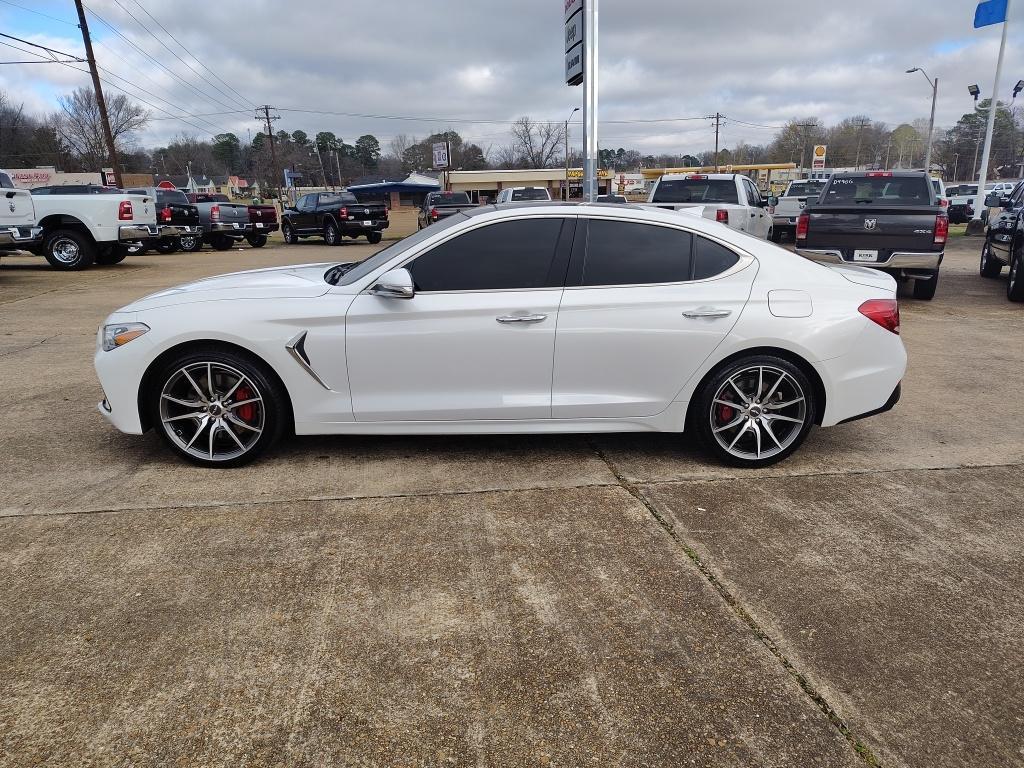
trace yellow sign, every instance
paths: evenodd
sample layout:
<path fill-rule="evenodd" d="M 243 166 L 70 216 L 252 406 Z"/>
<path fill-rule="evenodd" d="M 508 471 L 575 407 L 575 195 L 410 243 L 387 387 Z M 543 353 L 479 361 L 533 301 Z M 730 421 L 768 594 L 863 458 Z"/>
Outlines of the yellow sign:
<path fill-rule="evenodd" d="M 567 172 L 567 179 L 583 179 L 583 169 L 569 169 Z"/>

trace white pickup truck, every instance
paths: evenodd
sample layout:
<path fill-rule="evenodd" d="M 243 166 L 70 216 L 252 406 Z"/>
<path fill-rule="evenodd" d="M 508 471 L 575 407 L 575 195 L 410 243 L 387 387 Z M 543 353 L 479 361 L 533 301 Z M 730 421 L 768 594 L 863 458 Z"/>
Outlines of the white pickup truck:
<path fill-rule="evenodd" d="M 763 198 L 754 182 L 742 174 L 719 173 L 715 174 L 665 174 L 656 181 L 649 194 L 647 207 L 675 210 L 688 214 L 703 216 L 762 239 L 769 237 L 772 226 L 772 219 L 767 210 L 775 198 Z"/>
<path fill-rule="evenodd" d="M 62 270 L 82 270 L 96 263 L 104 265 L 117 264 L 127 256 L 132 245 L 162 237 L 173 237 L 177 232 L 157 228 L 155 200 L 147 195 L 130 194 L 116 189 L 98 187 L 85 193 L 63 193 L 58 186 L 33 190 L 32 196 L 38 225 L 42 230 L 42 242 L 31 251 L 43 255 L 54 268 Z"/>
<path fill-rule="evenodd" d="M 794 241 L 797 221 L 808 201 L 815 202 L 827 183 L 827 179 L 800 179 L 791 181 L 775 206 L 772 213 L 773 223 L 771 238 L 774 242 L 780 242 L 787 233 Z"/>
<path fill-rule="evenodd" d="M 38 246 L 41 240 L 41 228 L 37 227 L 32 195 L 26 190 L 16 189 L 9 174 L 0 169 L 0 253 L 15 250 L 27 250 Z"/>

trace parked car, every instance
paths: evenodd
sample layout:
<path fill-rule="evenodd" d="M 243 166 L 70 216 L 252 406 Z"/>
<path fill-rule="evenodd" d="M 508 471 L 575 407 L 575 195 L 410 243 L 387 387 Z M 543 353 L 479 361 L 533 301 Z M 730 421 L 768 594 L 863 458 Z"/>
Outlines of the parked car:
<path fill-rule="evenodd" d="M 0 192 L 3 196 L 3 200 L 0 204 L 0 254 L 10 251 L 37 248 L 41 244 L 42 228 L 36 225 L 36 216 L 31 193 L 27 190 L 16 189 L 8 172 L 0 170 Z"/>
<path fill-rule="evenodd" d="M 421 229 L 454 214 L 476 207 L 465 192 L 438 191 L 428 193 L 418 211 L 417 218 L 417 228 Z"/>
<path fill-rule="evenodd" d="M 947 208 L 947 213 L 950 223 L 957 224 L 967 223 L 974 216 L 974 198 L 976 197 L 978 188 L 976 184 L 961 184 L 954 188 L 947 188 L 947 194 L 951 194 L 949 204 Z"/>
<path fill-rule="evenodd" d="M 345 190 L 340 192 L 324 192 L 307 194 L 298 199 L 294 207 L 286 207 L 283 212 L 281 228 L 285 243 L 292 244 L 311 236 L 323 237 L 328 245 L 336 246 L 341 244 L 343 237 L 357 238 L 364 235 L 371 244 L 379 243 L 382 238 L 382 233 L 389 225 L 388 207 L 382 203 L 360 203 L 352 192 Z"/>
<path fill-rule="evenodd" d="M 197 207 L 189 202 L 185 192 L 155 187 L 148 188 L 133 188 L 126 191 L 132 194 L 148 195 L 156 201 L 158 228 L 160 237 L 153 246 L 158 252 L 165 254 L 173 253 L 182 248 L 182 240 L 190 244 L 195 240 L 201 240 L 203 231 L 200 217 Z"/>
<path fill-rule="evenodd" d="M 763 198 L 756 186 L 749 178 L 741 174 L 722 173 L 718 174 L 665 174 L 656 181 L 649 194 L 648 204 L 661 208 L 702 216 L 763 239 L 768 238 L 772 229 L 772 219 L 766 209 L 778 202 L 777 198 Z"/>
<path fill-rule="evenodd" d="M 943 180 L 932 176 L 931 181 L 937 202 L 941 207 L 948 208 L 949 203 L 949 199 Z"/>
<path fill-rule="evenodd" d="M 153 196 L 127 193 L 121 190 L 97 185 L 69 185 L 65 187 L 43 187 L 31 190 L 38 225 L 43 229 L 41 244 L 31 251 L 44 256 L 55 269 L 80 271 L 96 263 L 103 265 L 117 264 L 134 251 L 138 252 L 158 242 L 161 237 L 174 237 L 177 233 L 173 226 L 161 231 L 156 220 L 156 205 Z"/>
<path fill-rule="evenodd" d="M 284 434 L 495 434 L 694 430 L 714 456 L 741 467 L 760 467 L 783 459 L 797 449 L 814 425 L 829 426 L 882 412 L 897 403 L 906 366 L 894 279 L 880 272 L 843 264 L 827 269 L 706 219 L 632 206 L 550 205 L 479 207 L 425 228 L 358 263 L 279 267 L 209 278 L 142 298 L 110 314 L 99 330 L 95 365 L 105 396 L 98 409 L 118 430 L 135 435 L 154 428 L 178 456 L 205 466 L 239 466 L 258 456 Z"/>
<path fill-rule="evenodd" d="M 984 203 L 991 209 L 998 209 L 999 213 L 989 218 L 981 253 L 979 269 L 981 276 L 987 278 L 998 278 L 1004 265 L 1011 267 L 1007 287 L 1008 300 L 1016 302 L 1024 301 L 1024 223 L 1021 215 L 1024 210 L 1024 182 L 1019 182 L 1009 194 L 990 193 Z"/>
<path fill-rule="evenodd" d="M 512 187 L 501 190 L 494 204 L 501 204 L 513 202 L 534 201 L 551 201 L 549 189 L 540 187 Z"/>
<path fill-rule="evenodd" d="M 816 200 L 826 185 L 826 179 L 799 179 L 790 182 L 774 206 L 772 212 L 772 224 L 771 239 L 775 242 L 780 242 L 786 234 L 792 239 L 795 235 L 797 219 L 808 201 Z"/>
<path fill-rule="evenodd" d="M 275 205 L 253 203 L 248 206 L 249 219 L 252 226 L 252 232 L 245 237 L 251 247 L 260 248 L 267 244 L 269 234 L 279 230 L 278 213 Z"/>
<path fill-rule="evenodd" d="M 913 298 L 930 300 L 935 294 L 948 233 L 948 219 L 945 211 L 938 203 L 933 186 L 925 173 L 914 171 L 870 171 L 833 174 L 817 202 L 808 205 L 798 219 L 796 234 L 797 253 L 809 259 L 825 263 L 852 263 L 885 271 L 897 279 L 912 281 Z"/>
<path fill-rule="evenodd" d="M 249 219 L 249 207 L 245 204 L 231 203 L 226 194 L 190 193 L 187 198 L 198 210 L 203 231 L 201 239 L 187 239 L 181 243 L 182 251 L 199 251 L 204 243 L 210 244 L 215 250 L 226 251 L 254 231 Z"/>

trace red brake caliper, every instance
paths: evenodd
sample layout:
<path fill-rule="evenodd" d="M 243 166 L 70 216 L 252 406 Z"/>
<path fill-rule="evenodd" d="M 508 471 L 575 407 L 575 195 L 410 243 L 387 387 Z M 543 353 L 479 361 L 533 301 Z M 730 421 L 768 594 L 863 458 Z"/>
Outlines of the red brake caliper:
<path fill-rule="evenodd" d="M 733 419 L 736 410 L 729 406 L 718 404 L 718 418 L 723 425 L 729 422 Z"/>
<path fill-rule="evenodd" d="M 249 423 L 255 418 L 255 405 L 252 403 L 248 403 L 239 407 L 235 411 L 236 415 L 243 421 Z M 253 397 L 252 391 L 243 386 L 237 389 L 235 393 L 235 402 L 247 400 Z"/>

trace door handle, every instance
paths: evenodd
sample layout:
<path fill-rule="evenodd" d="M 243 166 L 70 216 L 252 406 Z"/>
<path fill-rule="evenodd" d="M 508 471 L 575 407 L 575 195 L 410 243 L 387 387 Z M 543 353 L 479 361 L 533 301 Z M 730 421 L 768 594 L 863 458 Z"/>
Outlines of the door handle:
<path fill-rule="evenodd" d="M 702 318 L 717 318 L 726 317 L 731 314 L 731 310 L 707 309 L 697 309 L 699 310 L 685 311 L 681 314 L 685 317 L 693 319 Z"/>
<path fill-rule="evenodd" d="M 512 315 L 500 316 L 496 318 L 497 322 L 505 324 L 512 323 L 534 323 L 543 321 L 547 318 L 547 314 L 525 314 L 523 315 Z"/>

